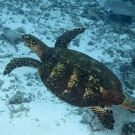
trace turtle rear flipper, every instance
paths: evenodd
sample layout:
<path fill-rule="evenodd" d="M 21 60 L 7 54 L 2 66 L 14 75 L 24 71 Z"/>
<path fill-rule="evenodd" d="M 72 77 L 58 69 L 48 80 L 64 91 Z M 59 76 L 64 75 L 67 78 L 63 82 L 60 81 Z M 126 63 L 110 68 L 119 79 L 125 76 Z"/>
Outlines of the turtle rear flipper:
<path fill-rule="evenodd" d="M 55 44 L 55 47 L 68 48 L 68 46 L 72 39 L 74 38 L 79 34 L 85 31 L 85 28 L 78 28 L 68 31 L 67 30 L 64 34 L 59 37 L 58 38 Z"/>
<path fill-rule="evenodd" d="M 13 70 L 18 67 L 26 66 L 30 67 L 37 68 L 41 65 L 41 62 L 32 58 L 26 58 L 28 57 L 24 58 L 16 58 L 10 61 L 5 68 L 3 74 L 6 75 L 8 74 Z"/>
<path fill-rule="evenodd" d="M 105 127 L 108 129 L 113 130 L 114 129 L 114 125 L 115 121 L 113 115 L 113 111 L 108 107 L 93 106 L 90 106 L 92 107 L 88 107 L 96 114 L 100 121 L 103 125 Z"/>

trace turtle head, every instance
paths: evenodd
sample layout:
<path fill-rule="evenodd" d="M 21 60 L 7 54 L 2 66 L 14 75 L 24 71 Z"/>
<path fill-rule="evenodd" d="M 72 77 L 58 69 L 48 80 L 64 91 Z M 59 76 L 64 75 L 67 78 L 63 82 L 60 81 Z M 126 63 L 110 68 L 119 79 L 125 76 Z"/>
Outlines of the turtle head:
<path fill-rule="evenodd" d="M 24 34 L 23 36 L 22 34 L 22 39 L 25 43 L 27 46 L 31 48 L 31 47 L 35 47 L 37 43 L 36 37 L 33 36 L 29 34 Z"/>
<path fill-rule="evenodd" d="M 39 57 L 42 61 L 42 57 L 45 56 L 46 52 L 48 51 L 49 47 L 36 37 L 30 34 L 24 34 L 23 36 L 22 34 L 22 39 L 26 45 L 28 47 L 39 56 Z"/>

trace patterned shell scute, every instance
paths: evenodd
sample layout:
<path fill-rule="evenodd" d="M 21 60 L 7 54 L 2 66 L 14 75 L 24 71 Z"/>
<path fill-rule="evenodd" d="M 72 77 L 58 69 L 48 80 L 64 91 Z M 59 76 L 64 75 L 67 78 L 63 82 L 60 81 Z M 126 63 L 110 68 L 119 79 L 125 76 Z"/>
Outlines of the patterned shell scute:
<path fill-rule="evenodd" d="M 56 96 L 70 104 L 83 107 L 85 106 L 96 105 L 100 105 L 102 93 L 100 92 L 105 91 L 103 96 L 103 98 L 106 93 L 106 91 L 110 92 L 110 97 L 113 98 L 111 92 L 112 92 L 117 95 L 117 92 L 121 94 L 122 92 L 121 84 L 118 79 L 112 72 L 99 62 L 86 55 L 76 51 L 72 50 L 65 49 L 61 49 L 49 57 L 45 63 L 49 63 L 50 64 L 45 64 L 39 69 L 39 73 L 43 82 L 47 88 L 51 90 Z M 58 47 L 54 48 L 55 49 Z"/>

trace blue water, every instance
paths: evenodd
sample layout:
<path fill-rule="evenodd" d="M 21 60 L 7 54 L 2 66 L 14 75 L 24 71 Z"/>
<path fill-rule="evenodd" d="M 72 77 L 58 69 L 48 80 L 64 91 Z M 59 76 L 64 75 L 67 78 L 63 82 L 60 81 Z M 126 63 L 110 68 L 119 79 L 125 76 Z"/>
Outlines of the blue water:
<path fill-rule="evenodd" d="M 118 106 L 113 106 L 112 108 L 114 115 L 115 122 L 113 130 L 108 130 L 101 124 L 96 116 L 89 108 L 81 108 L 72 106 L 60 100 L 49 91 L 43 84 L 35 68 L 23 67 L 16 69 L 8 75 L 3 76 L 3 72 L 7 64 L 14 58 L 28 57 L 39 60 L 39 57 L 25 45 L 21 38 L 22 34 L 30 34 L 35 36 L 44 42 L 48 47 L 54 47 L 57 38 L 67 31 L 77 28 L 86 28 L 85 32 L 80 34 L 70 42 L 69 49 L 76 50 L 86 54 L 99 61 L 106 66 L 116 74 L 122 84 L 124 91 L 134 97 L 135 81 L 134 74 L 135 72 L 133 62 L 135 56 L 134 54 L 135 46 L 134 48 L 135 23 L 134 16 L 135 2 L 131 0 L 100 0 L 102 1 L 96 0 L 66 0 L 62 1 L 58 0 L 49 0 L 51 1 L 43 0 L 19 0 L 21 1 L 13 0 L 12 1 L 6 0 L 1 0 L 0 3 L 0 63 L 0 89 L 1 87 L 0 96 L 0 116 L 1 126 L 0 135 L 57 135 L 65 134 L 66 135 L 114 135 L 112 134 L 121 135 L 131 135 L 135 134 L 134 117 L 135 117 L 134 113 L 122 108 Z M 120 66 L 124 66 L 124 70 L 120 71 Z"/>

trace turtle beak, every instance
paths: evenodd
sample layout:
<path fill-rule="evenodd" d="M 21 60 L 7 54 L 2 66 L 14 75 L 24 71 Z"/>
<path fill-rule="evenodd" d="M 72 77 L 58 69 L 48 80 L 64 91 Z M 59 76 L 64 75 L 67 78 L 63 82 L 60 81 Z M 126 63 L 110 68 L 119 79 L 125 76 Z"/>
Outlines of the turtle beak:
<path fill-rule="evenodd" d="M 21 38 L 25 44 L 25 46 L 28 46 L 30 39 L 29 35 L 27 34 L 25 34 L 21 36 Z"/>
<path fill-rule="evenodd" d="M 21 38 L 24 42 L 24 35 L 22 35 Z"/>

